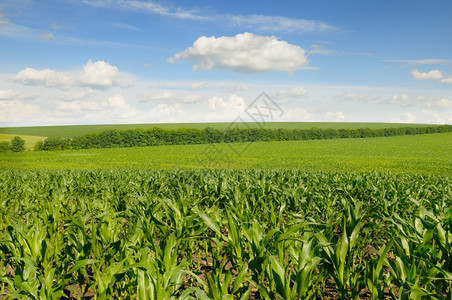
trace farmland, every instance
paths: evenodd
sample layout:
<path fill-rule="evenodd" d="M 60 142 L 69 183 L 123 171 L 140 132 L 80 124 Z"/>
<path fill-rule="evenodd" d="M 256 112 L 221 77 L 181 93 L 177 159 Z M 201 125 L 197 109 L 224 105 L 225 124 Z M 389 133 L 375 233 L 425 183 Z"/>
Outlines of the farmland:
<path fill-rule="evenodd" d="M 13 298 L 43 299 L 92 297 L 96 295 L 97 299 L 171 299 L 232 299 L 232 295 L 241 299 L 311 299 L 324 297 L 346 299 L 381 299 L 385 298 L 418 299 L 427 296 L 436 299 L 450 299 L 452 274 L 451 177 L 410 175 L 368 172 L 348 172 L 336 173 L 292 171 L 189 170 L 169 171 L 75 171 L 2 171 L 0 185 L 0 234 L 0 275 L 2 279 L 2 291 Z"/>
<path fill-rule="evenodd" d="M 442 133 L 439 134 L 373 138 L 300 141 L 244 143 L 201 145 L 180 145 L 145 147 L 54 151 L 47 152 L 35 151 L 20 153 L 1 153 L 0 158 L 0 169 L 167 169 L 197 169 L 202 168 L 237 169 L 286 169 L 336 171 L 389 171 L 399 173 L 448 175 L 452 174 L 452 160 L 450 154 L 452 147 L 452 133 Z"/>
<path fill-rule="evenodd" d="M 452 278 L 452 157 L 452 132 L 410 136 L 196 145 L 170 145 L 146 147 L 3 153 L 0 157 L 0 298 L 23 299 L 365 299 L 450 299 Z"/>

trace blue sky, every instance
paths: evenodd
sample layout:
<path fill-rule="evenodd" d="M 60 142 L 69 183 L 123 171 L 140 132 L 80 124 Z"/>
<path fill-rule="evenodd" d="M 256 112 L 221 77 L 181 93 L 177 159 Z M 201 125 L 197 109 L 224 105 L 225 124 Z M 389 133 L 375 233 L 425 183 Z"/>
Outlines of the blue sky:
<path fill-rule="evenodd" d="M 264 90 L 284 113 L 267 121 L 321 121 L 439 123 L 452 124 L 452 0 L 378 0 L 258 1 L 210 1 L 86 0 L 3 0 L 0 4 L 0 126 L 126 123 L 199 122 L 232 121 L 239 117 L 247 121 L 246 109 Z"/>

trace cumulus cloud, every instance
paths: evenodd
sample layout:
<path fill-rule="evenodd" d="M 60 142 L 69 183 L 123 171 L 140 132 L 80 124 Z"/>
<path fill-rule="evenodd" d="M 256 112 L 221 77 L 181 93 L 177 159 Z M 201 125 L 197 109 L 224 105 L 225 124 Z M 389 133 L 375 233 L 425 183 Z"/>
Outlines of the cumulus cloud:
<path fill-rule="evenodd" d="M 452 76 L 450 77 L 445 78 L 439 81 L 442 83 L 452 83 Z"/>
<path fill-rule="evenodd" d="M 397 104 L 403 107 L 416 105 L 418 102 L 418 100 L 405 94 L 400 94 L 402 95 L 393 95 L 389 101 L 389 104 Z"/>
<path fill-rule="evenodd" d="M 387 103 L 392 104 L 396 104 L 405 107 L 414 106 L 418 105 L 426 107 L 432 107 L 443 108 L 452 107 L 452 99 L 437 97 L 415 96 L 410 96 L 406 94 L 402 94 L 400 95 L 393 95 Z"/>
<path fill-rule="evenodd" d="M 274 36 L 261 36 L 246 32 L 232 37 L 209 37 L 203 36 L 198 38 L 192 46 L 168 59 L 168 62 L 174 62 L 181 59 L 186 59 L 198 63 L 192 68 L 196 70 L 226 69 L 241 73 L 260 73 L 273 70 L 290 72 L 305 67 L 308 62 L 304 49 L 298 46 L 280 40 Z"/>
<path fill-rule="evenodd" d="M 192 90 L 199 89 L 203 87 L 207 84 L 205 81 L 200 81 L 202 82 L 195 82 L 190 85 L 189 89 Z"/>
<path fill-rule="evenodd" d="M 95 89 L 107 89 L 114 86 L 129 86 L 122 78 L 124 75 L 120 73 L 117 67 L 111 65 L 103 61 L 92 62 L 90 59 L 83 67 L 82 71 L 77 73 L 73 72 L 62 72 L 54 71 L 49 69 L 39 70 L 29 67 L 18 72 L 15 76 L 11 77 L 11 81 L 19 82 L 26 85 L 42 85 L 48 87 L 52 87 L 66 89 L 72 87 L 89 87 Z"/>
<path fill-rule="evenodd" d="M 452 122 L 452 117 L 449 115 L 442 115 L 438 112 L 425 109 L 421 112 L 424 114 L 426 121 L 425 120 L 426 123 L 443 124 L 451 124 Z"/>
<path fill-rule="evenodd" d="M 222 111 L 226 111 L 230 110 L 237 111 L 244 111 L 246 107 L 246 103 L 244 99 L 234 94 L 227 99 L 228 100 L 223 100 L 223 98 L 219 97 L 213 97 L 208 100 L 210 110 Z"/>
<path fill-rule="evenodd" d="M 41 120 L 49 115 L 48 113 L 42 109 L 37 105 L 28 103 L 24 103 L 18 100 L 13 100 L 11 101 L 0 101 L 0 125 L 5 125 L 18 124 L 23 126 L 25 125 L 34 123 L 37 120 Z"/>
<path fill-rule="evenodd" d="M 124 119 L 133 117 L 138 114 L 138 110 L 128 103 L 123 95 L 116 94 L 111 96 L 106 100 L 100 101 L 81 101 L 77 100 L 68 102 L 66 101 L 61 101 L 57 102 L 55 111 L 57 116 L 81 116 L 86 120 L 95 121 L 96 123 L 101 120 L 104 121 L 117 120 L 114 118 Z"/>
<path fill-rule="evenodd" d="M 7 89 L 9 90 L 0 90 L 0 100 L 10 100 L 17 97 L 19 94 L 11 89 Z"/>
<path fill-rule="evenodd" d="M 345 119 L 345 117 L 342 111 L 339 111 L 335 112 L 326 112 L 326 114 L 325 115 L 328 120 L 337 121 L 344 121 Z"/>
<path fill-rule="evenodd" d="M 0 101 L 11 100 L 31 99 L 39 96 L 36 94 L 26 94 L 20 93 L 11 89 L 7 89 L 7 90 L 0 89 Z"/>
<path fill-rule="evenodd" d="M 439 79 L 443 78 L 443 74 L 438 70 L 432 70 L 428 72 L 421 72 L 415 69 L 414 68 L 411 72 L 411 73 L 416 80 L 432 80 Z"/>
<path fill-rule="evenodd" d="M 416 123 L 417 119 L 413 114 L 409 112 L 404 112 L 401 117 L 399 117 L 391 118 L 391 122 L 398 123 Z"/>
<path fill-rule="evenodd" d="M 443 98 L 433 97 L 428 97 L 420 96 L 419 98 L 418 96 L 418 101 L 425 107 L 434 107 L 443 108 L 452 107 L 452 99 Z"/>
<path fill-rule="evenodd" d="M 289 121 L 307 121 L 312 120 L 312 115 L 305 109 L 297 107 L 293 108 L 290 108 L 285 111 L 285 118 Z"/>

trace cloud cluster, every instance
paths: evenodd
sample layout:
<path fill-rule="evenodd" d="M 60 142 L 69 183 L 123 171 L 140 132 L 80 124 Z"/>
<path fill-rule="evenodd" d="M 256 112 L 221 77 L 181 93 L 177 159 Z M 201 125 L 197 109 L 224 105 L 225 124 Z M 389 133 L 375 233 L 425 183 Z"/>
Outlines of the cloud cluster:
<path fill-rule="evenodd" d="M 278 40 L 276 36 L 261 36 L 246 32 L 232 37 L 209 37 L 203 36 L 198 38 L 192 46 L 168 59 L 168 62 L 174 62 L 181 59 L 187 59 L 198 64 L 193 67 L 194 70 L 226 69 L 235 71 L 241 73 L 260 73 L 273 70 L 290 72 L 305 67 L 308 62 L 304 49 L 296 45 L 290 44 L 285 41 Z"/>
<path fill-rule="evenodd" d="M 25 93 L 20 93 L 11 89 L 0 89 L 0 101 L 16 100 L 25 99 L 30 99 L 35 98 L 39 95 L 35 94 Z"/>
<path fill-rule="evenodd" d="M 415 69 L 414 68 L 411 72 L 411 73 L 416 80 L 440 80 L 441 83 L 452 83 L 452 77 L 447 77 L 445 78 L 442 72 L 438 70 L 433 70 L 426 72 L 421 72 Z"/>
<path fill-rule="evenodd" d="M 416 80 L 430 80 L 439 79 L 443 78 L 443 74 L 438 70 L 433 70 L 426 72 L 421 72 L 415 69 L 414 68 L 411 72 L 411 73 Z"/>
<path fill-rule="evenodd" d="M 114 86 L 127 86 L 127 83 L 124 81 L 123 76 L 118 69 L 118 68 L 109 64 L 104 61 L 100 61 L 92 62 L 90 59 L 83 67 L 82 71 L 77 73 L 73 72 L 59 72 L 48 69 L 40 70 L 28 67 L 18 72 L 15 76 L 11 77 L 11 81 L 19 82 L 26 85 L 42 85 L 47 87 L 51 87 L 65 89 L 72 87 L 88 87 L 94 89 L 107 89 Z"/>
<path fill-rule="evenodd" d="M 439 97 L 411 96 L 404 94 L 398 95 L 393 95 L 387 103 L 390 104 L 396 104 L 402 107 L 408 107 L 413 106 L 420 105 L 424 107 L 430 107 L 445 108 L 452 107 L 452 99 L 443 98 Z"/>

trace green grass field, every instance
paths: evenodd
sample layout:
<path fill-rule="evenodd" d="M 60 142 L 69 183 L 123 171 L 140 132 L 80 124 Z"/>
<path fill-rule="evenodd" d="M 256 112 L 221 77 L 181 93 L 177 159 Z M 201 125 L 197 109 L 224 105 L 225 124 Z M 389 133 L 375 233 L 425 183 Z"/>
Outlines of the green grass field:
<path fill-rule="evenodd" d="M 232 169 L 284 169 L 317 170 L 338 172 L 349 171 L 371 171 L 420 174 L 452 175 L 452 157 L 450 153 L 452 146 L 452 133 L 375 138 L 274 142 L 261 142 L 246 144 L 175 145 L 137 148 L 94 149 L 47 152 L 1 153 L 0 158 L 0 169 L 163 169 L 192 169 L 209 168 Z M 243 153 L 237 155 L 236 151 Z"/>
<path fill-rule="evenodd" d="M 81 125 L 59 126 L 16 127 L 10 127 L 0 128 L 0 134 L 26 135 L 35 136 L 42 136 L 46 137 L 53 136 L 69 138 L 90 133 L 95 133 L 111 129 L 125 130 L 130 129 L 144 128 L 144 129 L 156 127 L 167 129 L 192 128 L 202 129 L 209 127 L 220 129 L 225 129 L 231 125 L 231 123 L 175 123 L 153 124 L 127 124 L 105 125 Z M 289 129 L 307 129 L 315 127 L 318 128 L 349 129 L 368 128 L 372 129 L 385 128 L 415 127 L 434 126 L 430 124 L 411 124 L 389 123 L 365 123 L 331 122 L 269 122 L 265 124 L 265 128 L 272 129 L 284 128 Z M 234 123 L 234 125 L 243 128 L 251 127 L 252 128 L 260 127 L 261 125 L 257 123 Z"/>

